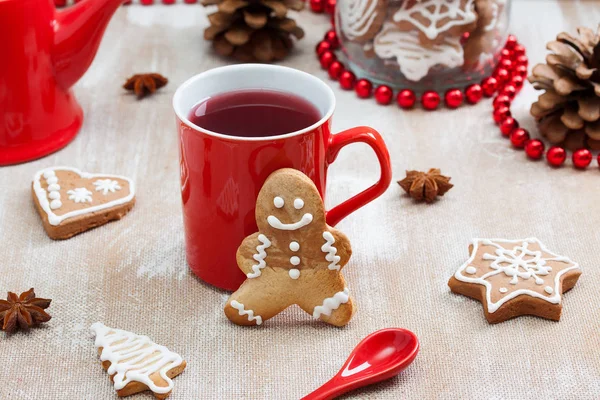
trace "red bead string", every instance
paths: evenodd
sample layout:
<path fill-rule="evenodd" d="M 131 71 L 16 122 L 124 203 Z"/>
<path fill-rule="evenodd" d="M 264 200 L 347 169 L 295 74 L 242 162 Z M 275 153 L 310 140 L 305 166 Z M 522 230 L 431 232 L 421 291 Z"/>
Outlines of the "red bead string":
<path fill-rule="evenodd" d="M 67 0 L 54 0 L 54 5 L 58 8 L 66 7 L 70 2 Z M 146 6 L 155 4 L 155 0 L 139 0 L 139 4 Z M 160 3 L 167 5 L 175 4 L 178 0 L 160 0 Z M 196 4 L 199 0 L 182 0 L 186 4 Z M 129 0 L 125 2 L 124 1 L 123 5 L 128 5 L 132 4 L 132 0 Z M 70 3 L 77 3 L 82 0 L 71 0 Z"/>
<path fill-rule="evenodd" d="M 396 94 L 396 101 L 399 107 L 406 109 L 414 108 L 418 100 L 423 108 L 427 110 L 436 110 L 443 101 L 447 108 L 454 109 L 464 104 L 476 104 L 484 97 L 492 97 L 501 88 L 509 99 L 513 98 L 522 87 L 527 74 L 527 59 L 524 49 L 521 45 L 519 51 L 510 51 L 506 47 L 502 50 L 499 64 L 492 75 L 483 79 L 480 84 L 473 84 L 462 90 L 455 88 L 447 90 L 443 95 L 432 90 L 425 91 L 419 99 L 412 89 L 401 89 Z M 335 52 L 340 46 L 339 40 L 334 30 L 329 30 L 325 35 L 322 41 L 317 44 L 316 53 L 322 68 L 326 70 L 331 79 L 339 81 L 341 87 L 346 90 L 354 90 L 359 98 L 369 98 L 373 96 L 380 105 L 389 105 L 394 99 L 394 91 L 390 86 L 382 85 L 375 87 L 367 78 L 357 79 L 354 73 L 346 69 L 345 65 L 337 59 Z M 498 122 L 510 113 L 508 109 L 503 112 L 507 115 L 498 115 Z M 508 124 L 504 129 L 509 130 Z M 317 4 L 324 4 L 322 1 Z"/>
<path fill-rule="evenodd" d="M 553 167 L 561 167 L 569 156 L 567 150 L 560 146 L 551 146 L 546 152 L 544 143 L 538 139 L 530 139 L 530 134 L 524 129 L 519 127 L 519 123 L 511 114 L 510 108 L 513 100 L 523 86 L 527 71 L 527 58 L 525 48 L 517 42 L 516 37 L 510 35 L 502 52 L 500 63 L 494 75 L 498 79 L 500 70 L 505 69 L 507 73 L 502 72 L 497 96 L 493 99 L 493 119 L 499 127 L 503 136 L 508 137 L 515 148 L 524 150 L 530 160 L 539 160 L 545 156 L 547 163 Z M 593 159 L 593 153 L 588 149 L 582 148 L 573 152 L 571 157 L 574 167 L 578 169 L 585 169 L 590 165 Z M 597 160 L 600 166 L 600 153 Z"/>

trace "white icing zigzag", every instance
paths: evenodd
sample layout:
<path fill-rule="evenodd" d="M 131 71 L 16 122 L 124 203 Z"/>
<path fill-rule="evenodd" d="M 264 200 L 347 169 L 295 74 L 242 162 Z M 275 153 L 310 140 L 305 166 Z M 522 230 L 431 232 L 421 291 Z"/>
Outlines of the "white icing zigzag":
<path fill-rule="evenodd" d="M 257 253 L 252 257 L 259 263 L 252 266 L 253 272 L 247 274 L 247 278 L 255 278 L 261 276 L 261 269 L 264 269 L 266 266 L 265 259 L 267 255 L 265 249 L 271 246 L 271 243 L 267 237 L 263 234 L 259 234 L 258 239 L 262 244 L 256 247 Z"/>
<path fill-rule="evenodd" d="M 103 347 L 100 357 L 101 361 L 109 361 L 111 364 L 107 371 L 109 375 L 113 376 L 114 388 L 121 391 L 129 382 L 139 382 L 145 384 L 151 391 L 161 394 L 169 393 L 173 388 L 173 381 L 167 376 L 167 372 L 183 363 L 182 357 L 176 353 L 172 352 L 165 347 L 152 342 L 147 336 L 137 335 L 127 331 L 107 327 L 99 322 L 90 326 L 96 337 L 95 342 L 96 348 Z M 157 386 L 149 376 L 158 372 L 162 378 L 168 386 Z"/>
<path fill-rule="evenodd" d="M 339 13 L 340 29 L 349 40 L 355 40 L 364 36 L 370 29 L 377 15 L 378 0 L 341 0 L 338 5 L 340 8 Z"/>
<path fill-rule="evenodd" d="M 314 307 L 313 316 L 316 320 L 322 315 L 330 316 L 333 311 L 334 310 L 339 308 L 341 304 L 346 304 L 349 300 L 349 291 L 346 287 L 343 292 L 338 292 L 332 297 L 324 299 L 323 305 Z"/>
<path fill-rule="evenodd" d="M 338 263 L 342 257 L 336 255 L 337 253 L 337 248 L 332 246 L 335 242 L 333 235 L 329 231 L 323 232 L 323 238 L 327 241 L 321 248 L 322 252 L 328 253 L 325 258 L 331 263 L 327 266 L 331 270 L 335 270 L 339 271 L 340 267 Z"/>
<path fill-rule="evenodd" d="M 257 315 L 258 316 L 254 316 L 254 311 L 252 310 L 245 310 L 244 305 L 234 300 L 229 304 L 233 307 L 238 310 L 240 316 L 247 315 L 248 317 L 248 321 L 256 321 L 256 325 L 261 325 L 262 323 L 262 317 Z"/>

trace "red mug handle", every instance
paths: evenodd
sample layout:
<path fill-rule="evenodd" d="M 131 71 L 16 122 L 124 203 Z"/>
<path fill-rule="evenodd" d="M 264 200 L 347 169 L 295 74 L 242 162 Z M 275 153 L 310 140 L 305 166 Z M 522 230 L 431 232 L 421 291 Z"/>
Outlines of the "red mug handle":
<path fill-rule="evenodd" d="M 326 218 L 328 225 L 334 226 L 348 215 L 372 201 L 385 192 L 391 181 L 391 167 L 389 154 L 381 135 L 375 130 L 369 127 L 362 126 L 353 128 L 347 130 L 331 136 L 329 141 L 327 161 L 329 165 L 334 162 L 341 149 L 346 145 L 359 142 L 368 144 L 374 151 L 378 159 L 380 165 L 381 171 L 379 180 L 370 187 L 338 205 L 326 212 Z"/>

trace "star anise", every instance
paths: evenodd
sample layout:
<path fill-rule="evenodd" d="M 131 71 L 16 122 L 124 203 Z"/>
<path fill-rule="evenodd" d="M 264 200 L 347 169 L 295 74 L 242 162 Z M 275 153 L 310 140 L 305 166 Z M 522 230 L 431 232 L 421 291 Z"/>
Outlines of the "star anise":
<path fill-rule="evenodd" d="M 19 296 L 13 292 L 8 292 L 7 300 L 0 300 L 0 321 L 4 321 L 1 329 L 9 333 L 16 331 L 17 327 L 26 331 L 30 327 L 50 320 L 52 317 L 43 310 L 50 306 L 51 299 L 36 298 L 33 287 L 28 291 L 23 293 Z"/>
<path fill-rule="evenodd" d="M 129 78 L 127 80 L 123 86 L 124 89 L 133 91 L 139 99 L 152 94 L 158 89 L 167 85 L 168 79 L 157 73 L 144 73 L 142 74 L 136 74 Z"/>
<path fill-rule="evenodd" d="M 418 171 L 406 171 L 407 177 L 397 183 L 413 198 L 419 201 L 424 200 L 429 203 L 433 202 L 437 196 L 442 196 L 454 186 L 449 182 L 451 178 L 441 175 L 440 169 L 432 168 L 426 173 Z"/>

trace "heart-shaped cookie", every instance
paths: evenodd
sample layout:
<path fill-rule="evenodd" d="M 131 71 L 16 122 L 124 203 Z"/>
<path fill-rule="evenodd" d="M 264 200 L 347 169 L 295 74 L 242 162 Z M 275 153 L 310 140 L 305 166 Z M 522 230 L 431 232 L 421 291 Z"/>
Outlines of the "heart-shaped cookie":
<path fill-rule="evenodd" d="M 35 205 L 38 212 L 42 218 L 45 230 L 51 239 L 66 239 L 92 228 L 123 217 L 133 206 L 135 202 L 135 195 L 134 184 L 129 178 L 114 175 L 86 173 L 72 167 L 50 167 L 37 172 L 34 177 L 32 185 L 32 192 Z"/>

